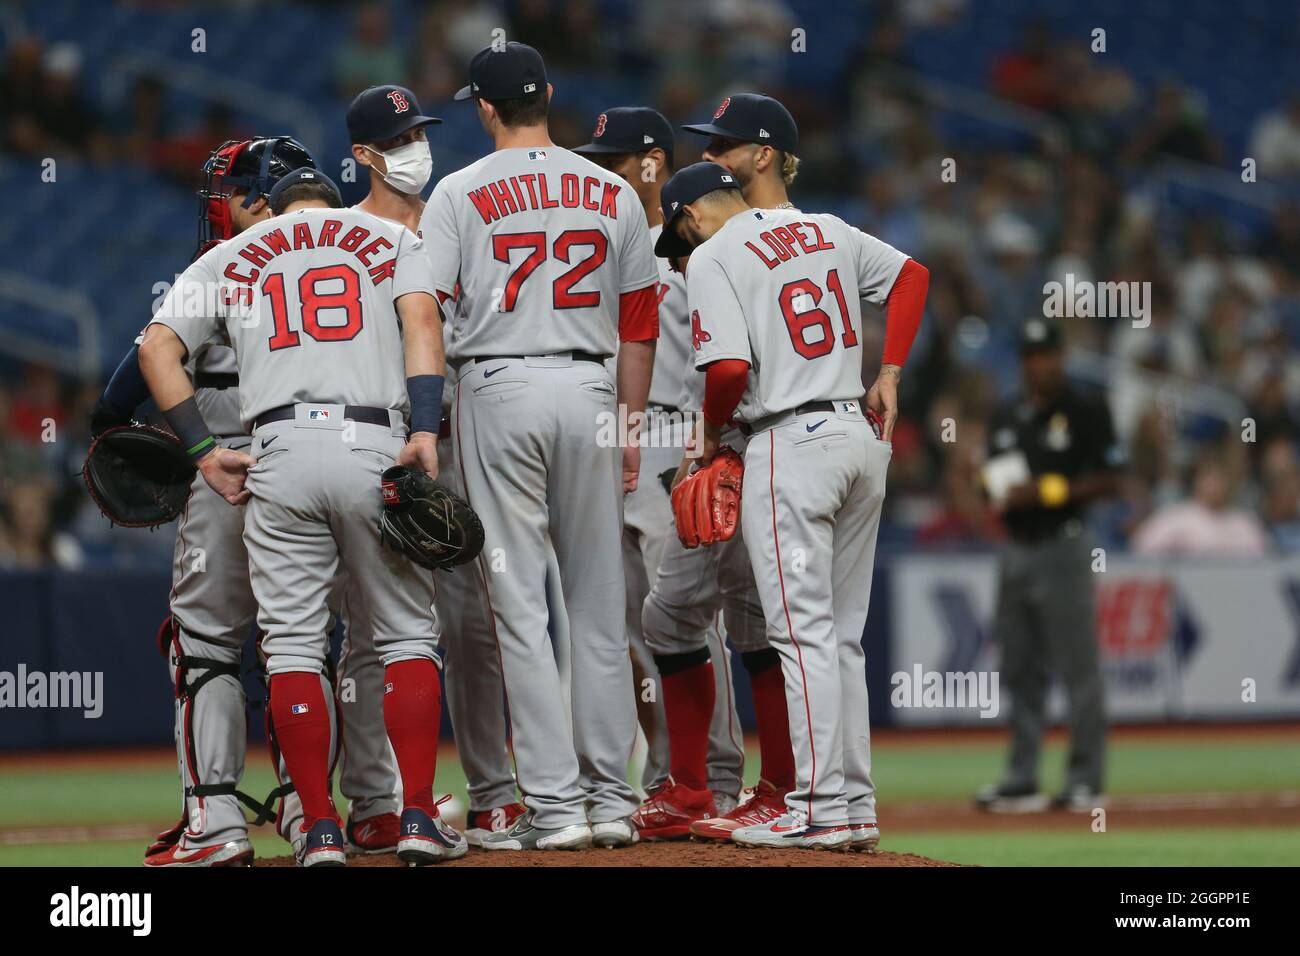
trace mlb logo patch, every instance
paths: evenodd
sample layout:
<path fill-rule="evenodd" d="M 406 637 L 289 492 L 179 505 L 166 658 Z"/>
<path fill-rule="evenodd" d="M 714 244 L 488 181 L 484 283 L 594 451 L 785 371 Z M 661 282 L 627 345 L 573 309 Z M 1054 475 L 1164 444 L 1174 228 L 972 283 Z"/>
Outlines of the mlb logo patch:
<path fill-rule="evenodd" d="M 309 708 L 307 704 L 303 703 L 299 703 L 291 706 L 291 714 L 296 715 L 301 715 L 309 712 Z"/>
<path fill-rule="evenodd" d="M 724 174 L 720 177 L 723 182 L 731 183 L 735 181 L 732 176 L 728 174 Z"/>
<path fill-rule="evenodd" d="M 856 402 L 851 402 L 847 401 L 842 403 L 842 410 L 847 413 L 854 413 L 858 411 L 858 406 Z"/>
<path fill-rule="evenodd" d="M 527 94 L 528 93 L 532 93 L 536 91 L 537 87 L 535 83 L 524 84 L 523 92 Z"/>
<path fill-rule="evenodd" d="M 312 421 L 329 420 L 330 414 L 328 409 L 323 409 L 313 408 L 308 410 L 308 418 Z"/>
<path fill-rule="evenodd" d="M 528 159 L 532 161 L 546 160 L 547 155 L 545 150 L 530 150 L 528 153 Z"/>
<path fill-rule="evenodd" d="M 386 682 L 384 686 L 384 693 L 387 694 L 393 691 L 393 682 Z"/>

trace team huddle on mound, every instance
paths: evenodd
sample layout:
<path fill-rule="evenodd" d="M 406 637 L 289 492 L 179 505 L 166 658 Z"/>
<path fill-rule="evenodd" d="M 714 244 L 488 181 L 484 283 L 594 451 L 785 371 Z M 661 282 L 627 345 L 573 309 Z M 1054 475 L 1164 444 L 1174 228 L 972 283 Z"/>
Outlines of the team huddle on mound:
<path fill-rule="evenodd" d="M 652 108 L 618 107 L 599 115 L 590 144 L 569 151 L 549 141 L 546 68 L 533 48 L 512 41 L 478 53 L 457 100 L 471 100 L 496 149 L 419 196 L 432 175 L 428 117 L 407 88 L 386 85 L 361 92 L 347 112 L 354 161 L 369 169 L 370 193 L 351 209 L 302 145 L 285 136 L 222 144 L 205 165 L 199 251 L 113 377 L 95 411 L 95 433 L 128 424 L 150 395 L 197 471 L 178 524 L 170 613 L 159 635 L 173 681 L 183 816 L 146 851 L 149 867 L 245 865 L 254 857 L 243 807 L 274 823 L 304 866 L 344 864 L 350 853 L 393 853 L 412 866 L 459 858 L 473 845 L 490 851 L 579 849 L 694 837 L 749 846 L 872 850 L 880 840 L 871 763 L 863 636 L 900 376 L 923 310 L 929 273 L 909 257 L 833 216 L 797 210 L 785 194 L 797 171 L 798 128 L 783 105 L 757 93 L 728 96 L 708 123 L 683 128 L 708 138 L 702 161 L 673 173 L 673 128 Z M 247 732 L 240 654 L 254 622 L 268 689 L 267 733 L 280 784 L 265 801 L 241 792 Z M 443 819 L 434 790 L 443 686 L 470 797 L 464 833 Z M 743 747 L 733 697 L 733 654 L 750 678 L 761 764 L 758 786 L 742 793 Z M 860 344 L 864 300 L 886 311 L 880 372 Z M 649 746 L 639 789 L 626 773 L 639 728 Z M 414 496 L 445 532 L 394 517 Z M 622 446 L 598 439 L 609 416 L 633 423 Z M 333 801 L 334 772 L 348 804 L 346 823 Z M 337 666 L 328 650 L 337 623 L 344 633 Z M 566 643 L 567 689 L 551 640 Z M 212 309 L 183 308 L 198 287 Z"/>

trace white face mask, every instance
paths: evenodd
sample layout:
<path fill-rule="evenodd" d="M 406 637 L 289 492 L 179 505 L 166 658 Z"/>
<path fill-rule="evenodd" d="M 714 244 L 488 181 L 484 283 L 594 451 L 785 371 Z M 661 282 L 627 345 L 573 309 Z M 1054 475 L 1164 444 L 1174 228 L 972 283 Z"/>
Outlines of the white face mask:
<path fill-rule="evenodd" d="M 418 140 L 384 152 L 365 147 L 384 158 L 387 171 L 381 177 L 394 189 L 407 194 L 419 194 L 432 175 L 433 163 L 427 141 Z"/>

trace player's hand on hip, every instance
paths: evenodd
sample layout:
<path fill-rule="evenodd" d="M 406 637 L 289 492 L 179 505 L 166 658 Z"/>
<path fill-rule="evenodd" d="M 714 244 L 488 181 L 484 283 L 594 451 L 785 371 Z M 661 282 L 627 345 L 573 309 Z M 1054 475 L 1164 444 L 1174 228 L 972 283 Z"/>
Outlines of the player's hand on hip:
<path fill-rule="evenodd" d="M 422 470 L 430 479 L 436 479 L 438 474 L 437 436 L 430 432 L 415 432 L 410 435 L 408 441 L 398 456 L 398 464 Z"/>
<path fill-rule="evenodd" d="M 638 484 L 640 465 L 640 455 L 641 451 L 639 443 L 629 443 L 623 447 L 623 462 L 622 466 L 623 488 L 625 495 L 636 491 Z"/>
<path fill-rule="evenodd" d="M 867 407 L 879 415 L 882 423 L 881 432 L 882 440 L 888 442 L 892 440 L 892 432 L 898 416 L 897 384 L 901 376 L 901 369 L 895 365 L 884 365 L 880 370 L 878 377 L 866 396 Z"/>
<path fill-rule="evenodd" d="M 236 506 L 245 504 L 251 497 L 251 492 L 245 488 L 248 469 L 257 462 L 255 458 L 243 452 L 218 446 L 198 461 L 198 467 L 208 485 L 229 503 Z"/>

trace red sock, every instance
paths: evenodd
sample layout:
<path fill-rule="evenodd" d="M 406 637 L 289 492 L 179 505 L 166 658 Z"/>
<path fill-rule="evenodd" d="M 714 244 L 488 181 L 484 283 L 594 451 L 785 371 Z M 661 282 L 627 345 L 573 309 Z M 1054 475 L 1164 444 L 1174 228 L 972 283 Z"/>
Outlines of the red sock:
<path fill-rule="evenodd" d="M 707 790 L 707 761 L 709 728 L 715 700 L 715 680 L 712 661 L 706 660 L 680 671 L 662 676 L 663 697 L 671 754 L 671 774 L 675 782 L 695 790 Z"/>
<path fill-rule="evenodd" d="M 332 799 L 329 776 L 331 725 L 329 712 L 319 673 L 291 672 L 272 675 L 270 679 L 270 706 L 277 742 L 303 809 L 305 829 L 309 829 L 320 819 L 331 818 L 339 823 L 339 817 Z"/>
<path fill-rule="evenodd" d="M 436 768 L 440 714 L 440 682 L 437 668 L 432 660 L 423 658 L 402 661 L 386 666 L 385 673 L 384 719 L 389 738 L 394 750 L 403 784 L 404 806 L 418 808 L 433 817 L 436 813 L 433 801 L 433 785 Z"/>
<path fill-rule="evenodd" d="M 782 668 L 779 663 L 750 674 L 751 689 L 757 725 L 761 762 L 760 775 L 783 793 L 794 789 L 795 775 L 793 752 L 790 735 L 786 693 Z"/>

